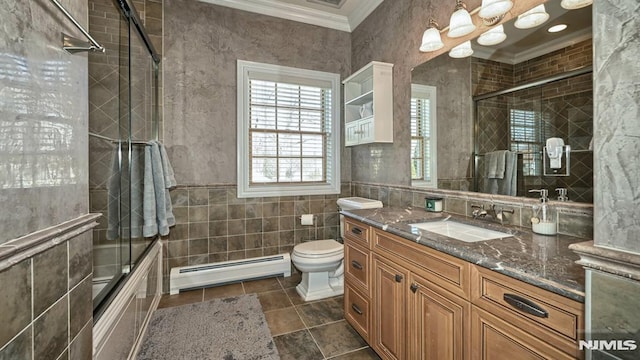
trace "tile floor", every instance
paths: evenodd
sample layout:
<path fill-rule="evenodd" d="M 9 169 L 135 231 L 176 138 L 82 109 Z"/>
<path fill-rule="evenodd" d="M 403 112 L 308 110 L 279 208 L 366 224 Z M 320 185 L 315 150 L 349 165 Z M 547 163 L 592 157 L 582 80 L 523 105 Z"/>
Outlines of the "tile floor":
<path fill-rule="evenodd" d="M 281 277 L 237 283 L 216 287 L 183 292 L 177 295 L 163 295 L 158 307 L 163 308 L 210 300 L 216 298 L 227 297 L 256 292 L 263 308 L 266 319 L 282 360 L 317 360 L 330 359 L 343 360 L 347 359 L 354 360 L 380 359 L 346 321 L 343 316 L 343 296 L 309 302 L 304 302 L 296 292 L 295 287 L 300 282 L 300 274 L 294 274 L 288 278 Z"/>

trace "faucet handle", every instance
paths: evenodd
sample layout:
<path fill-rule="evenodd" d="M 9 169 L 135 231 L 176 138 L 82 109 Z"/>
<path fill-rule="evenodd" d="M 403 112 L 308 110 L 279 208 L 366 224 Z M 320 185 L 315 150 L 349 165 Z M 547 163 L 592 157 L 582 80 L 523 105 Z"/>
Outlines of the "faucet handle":
<path fill-rule="evenodd" d="M 569 200 L 567 195 L 568 191 L 567 188 L 555 188 L 556 192 L 558 192 L 558 200 L 561 201 L 567 201 Z"/>

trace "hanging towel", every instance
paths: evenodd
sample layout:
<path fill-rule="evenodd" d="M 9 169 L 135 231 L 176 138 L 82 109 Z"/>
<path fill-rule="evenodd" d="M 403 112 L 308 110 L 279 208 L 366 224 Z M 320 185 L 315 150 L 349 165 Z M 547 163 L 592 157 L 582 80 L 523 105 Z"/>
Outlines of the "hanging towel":
<path fill-rule="evenodd" d="M 177 184 L 174 173 L 174 171 L 171 165 L 164 145 L 158 142 L 160 149 L 162 158 L 162 162 L 165 179 L 165 187 L 168 189 L 175 187 Z"/>
<path fill-rule="evenodd" d="M 131 238 L 140 238 L 143 234 L 143 223 L 144 219 L 143 214 L 143 206 L 144 196 L 143 192 L 144 188 L 144 147 L 138 146 L 133 146 L 132 148 L 130 168 L 131 172 L 130 177 L 130 187 L 131 225 Z"/>
<path fill-rule="evenodd" d="M 507 151 L 505 155 L 505 173 L 503 179 L 498 179 L 497 182 L 498 187 L 497 194 L 515 196 L 517 188 L 517 153 L 509 151 Z"/>
<path fill-rule="evenodd" d="M 145 146 L 144 153 L 144 181 L 143 204 L 144 223 L 143 230 L 143 237 L 154 237 L 158 232 L 158 228 L 156 212 L 156 196 L 153 175 L 152 157 L 151 146 Z"/>
<path fill-rule="evenodd" d="M 168 226 L 175 226 L 175 218 L 172 211 L 172 206 L 169 189 L 175 187 L 177 183 L 176 182 L 173 170 L 166 152 L 164 145 L 159 142 L 155 141 L 159 147 L 162 163 L 163 174 L 165 182 L 164 186 L 165 206 L 166 219 Z M 167 228 L 167 235 L 169 230 Z"/>
<path fill-rule="evenodd" d="M 486 178 L 491 179 L 503 179 L 505 171 L 505 157 L 508 150 L 500 150 L 498 151 L 490 152 L 485 155 L 486 173 Z"/>
<path fill-rule="evenodd" d="M 112 162 L 111 173 L 107 185 L 108 200 L 107 223 L 107 227 L 106 238 L 109 240 L 114 240 L 119 237 L 120 217 L 120 213 L 119 209 L 120 203 L 120 179 L 121 175 L 120 170 L 119 148 L 114 148 L 112 156 Z"/>

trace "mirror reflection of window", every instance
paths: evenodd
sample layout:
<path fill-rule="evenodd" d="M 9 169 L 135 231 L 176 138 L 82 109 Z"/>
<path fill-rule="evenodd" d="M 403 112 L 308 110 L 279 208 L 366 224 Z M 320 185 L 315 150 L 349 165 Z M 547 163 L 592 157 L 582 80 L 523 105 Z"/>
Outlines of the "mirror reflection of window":
<path fill-rule="evenodd" d="M 411 177 L 413 186 L 433 187 L 437 187 L 436 146 L 436 87 L 417 84 L 412 84 L 411 102 L 410 107 L 411 129 Z"/>
<path fill-rule="evenodd" d="M 541 114 L 537 111 L 514 109 L 510 109 L 510 150 L 516 152 L 523 154 L 523 176 L 540 176 L 542 173 L 541 145 L 542 139 L 541 122 Z"/>

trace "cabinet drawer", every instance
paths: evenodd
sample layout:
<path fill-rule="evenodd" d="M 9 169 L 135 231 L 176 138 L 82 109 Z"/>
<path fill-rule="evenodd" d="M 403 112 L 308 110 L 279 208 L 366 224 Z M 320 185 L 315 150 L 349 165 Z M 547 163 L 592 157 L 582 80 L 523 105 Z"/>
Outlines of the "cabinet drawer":
<path fill-rule="evenodd" d="M 375 251 L 385 255 L 396 257 L 396 260 L 408 266 L 410 270 L 415 272 L 426 279 L 453 293 L 466 299 L 469 299 L 470 285 L 470 274 L 469 272 L 470 264 L 463 260 L 451 256 L 399 237 L 374 228 L 372 232 L 372 238 L 373 246 Z"/>
<path fill-rule="evenodd" d="M 369 238 L 370 226 L 366 225 L 352 219 L 345 217 L 344 224 L 344 236 L 349 239 L 355 242 L 360 244 L 366 248 L 369 248 Z"/>
<path fill-rule="evenodd" d="M 346 281 L 360 288 L 365 294 L 370 295 L 369 264 L 369 250 L 362 250 L 358 247 L 346 244 L 345 249 L 345 265 L 344 263 L 345 271 Z"/>
<path fill-rule="evenodd" d="M 579 330 L 583 328 L 584 305 L 580 303 L 512 278 L 475 265 L 472 270 L 473 285 L 471 302 L 494 314 L 507 316 L 517 322 L 518 326 L 568 352 L 576 355 L 577 343 L 580 337 Z"/>
<path fill-rule="evenodd" d="M 528 329 L 516 326 L 507 318 L 497 317 L 472 305 L 471 318 L 472 335 L 471 340 L 471 360 L 544 360 L 550 359 L 557 360 L 569 360 L 576 358 L 559 350 L 543 340 L 530 335 Z"/>
<path fill-rule="evenodd" d="M 368 344 L 370 340 L 369 334 L 370 332 L 370 303 L 367 297 L 366 297 L 350 286 L 346 284 L 344 294 L 344 309 L 345 319 L 357 330 Z"/>

